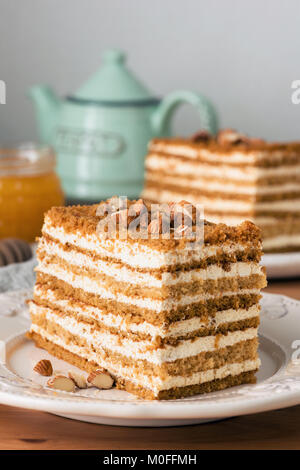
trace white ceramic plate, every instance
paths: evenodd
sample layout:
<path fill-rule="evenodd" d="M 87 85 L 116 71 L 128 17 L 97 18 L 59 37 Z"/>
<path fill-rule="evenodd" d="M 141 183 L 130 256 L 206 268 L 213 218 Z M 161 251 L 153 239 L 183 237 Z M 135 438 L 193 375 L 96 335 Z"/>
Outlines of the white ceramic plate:
<path fill-rule="evenodd" d="M 283 253 L 265 254 L 262 258 L 261 264 L 266 267 L 267 271 L 267 275 L 268 279 L 276 279 L 283 278 L 300 277 L 300 252 L 292 252 L 290 253 Z"/>
<path fill-rule="evenodd" d="M 193 424 L 245 414 L 260 412 L 300 404 L 300 302 L 278 295 L 264 294 L 262 302 L 262 314 L 260 332 L 260 356 L 262 360 L 262 366 L 259 372 L 257 384 L 236 387 L 222 391 L 179 400 L 158 402 L 141 400 L 126 392 L 115 390 L 102 391 L 94 389 L 82 390 L 73 394 L 64 392 L 54 391 L 45 386 L 47 380 L 32 371 L 33 365 L 42 358 L 50 357 L 56 371 L 67 372 L 71 367 L 64 362 L 54 358 L 44 351 L 34 347 L 32 342 L 26 339 L 23 333 L 16 334 L 2 344 L 2 363 L 0 367 L 0 403 L 37 410 L 42 410 L 70 418 L 97 423 L 132 426 L 164 426 Z"/>

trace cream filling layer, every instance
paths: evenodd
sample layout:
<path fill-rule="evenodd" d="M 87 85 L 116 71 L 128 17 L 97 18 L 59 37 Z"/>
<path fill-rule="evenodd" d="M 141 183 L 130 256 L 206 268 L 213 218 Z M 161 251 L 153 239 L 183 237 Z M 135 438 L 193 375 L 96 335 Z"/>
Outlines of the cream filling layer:
<path fill-rule="evenodd" d="M 92 257 L 75 250 L 70 250 L 66 251 L 54 242 L 48 242 L 44 239 L 41 239 L 39 247 L 43 252 L 49 255 L 58 257 L 70 265 L 87 268 L 99 273 L 110 277 L 119 282 L 123 282 L 141 286 L 161 288 L 165 286 L 201 281 L 210 279 L 215 280 L 219 278 L 225 278 L 250 276 L 254 274 L 262 274 L 261 268 L 257 263 L 253 262 L 246 263 L 242 262 L 231 263 L 228 270 L 225 271 L 222 267 L 215 265 L 211 265 L 204 269 L 192 269 L 188 271 L 180 271 L 173 274 L 168 272 L 163 272 L 160 279 L 156 276 L 150 273 L 135 271 L 124 266 L 101 260 L 94 261 Z"/>
<path fill-rule="evenodd" d="M 234 226 L 241 223 L 245 220 L 245 216 L 238 215 L 234 216 L 225 214 L 209 214 L 207 217 L 208 220 L 215 223 L 223 223 Z M 270 216 L 260 217 L 255 217 L 247 216 L 246 219 L 251 221 L 262 228 L 264 226 L 270 225 L 274 225 L 278 226 L 278 219 L 274 217 Z"/>
<path fill-rule="evenodd" d="M 200 191 L 205 191 L 227 193 L 240 194 L 252 196 L 261 195 L 282 194 L 292 192 L 300 192 L 300 183 L 284 183 L 277 185 L 264 185 L 256 184 L 246 185 L 222 182 L 215 180 L 207 180 L 199 178 L 190 178 L 188 179 L 181 176 L 171 177 L 173 176 L 166 176 L 158 178 L 150 173 L 147 176 L 147 181 L 156 183 L 160 183 L 174 185 L 179 187 L 196 189 Z"/>
<path fill-rule="evenodd" d="M 174 298 L 169 298 L 161 300 L 152 299 L 148 297 L 133 297 L 127 296 L 119 292 L 117 294 L 104 287 L 102 282 L 83 275 L 78 275 L 63 269 L 59 265 L 45 264 L 41 262 L 36 269 L 39 272 L 53 276 L 69 284 L 74 288 L 78 288 L 98 296 L 105 300 L 117 302 L 152 310 L 158 313 L 171 310 L 179 306 L 185 306 L 191 304 L 202 302 L 209 299 L 220 298 L 223 296 L 250 294 L 259 294 L 260 289 L 243 289 L 235 291 L 229 291 L 213 294 L 204 294 L 191 296 L 185 295 L 178 299 Z"/>
<path fill-rule="evenodd" d="M 184 162 L 175 157 L 152 154 L 147 156 L 146 163 L 146 169 L 154 171 L 162 171 L 170 175 L 184 176 L 185 175 L 195 177 L 219 178 L 222 174 L 222 178 L 231 180 L 250 181 L 254 182 L 260 179 L 276 176 L 280 177 L 294 175 L 300 175 L 300 165 L 281 165 L 277 167 L 265 168 L 253 166 L 250 165 L 245 167 L 236 167 L 224 164 L 225 165 L 216 165 L 200 162 Z"/>
<path fill-rule="evenodd" d="M 71 313 L 86 319 L 95 319 L 108 328 L 115 328 L 125 333 L 129 332 L 134 334 L 139 333 L 150 335 L 154 339 L 157 337 L 165 338 L 182 336 L 193 332 L 203 328 L 217 328 L 221 325 L 229 323 L 259 317 L 260 308 L 258 304 L 251 306 L 248 310 L 240 309 L 236 310 L 232 309 L 217 312 L 214 317 L 209 318 L 208 322 L 204 322 L 198 317 L 194 317 L 190 319 L 175 322 L 168 326 L 156 326 L 148 322 L 134 323 L 135 322 L 126 323 L 122 315 L 107 313 L 96 307 L 65 299 L 60 299 L 53 290 L 49 289 L 46 292 L 36 286 L 34 290 L 35 295 L 51 303 L 55 307 L 62 310 L 66 313 Z M 34 313 L 38 310 L 32 305 L 32 312 Z"/>
<path fill-rule="evenodd" d="M 220 250 L 226 253 L 232 253 L 244 250 L 252 245 L 246 244 L 231 243 L 220 245 L 214 245 L 206 246 L 201 244 L 194 249 L 187 247 L 182 250 L 175 250 L 164 252 L 152 249 L 147 246 L 122 240 L 110 239 L 101 239 L 96 234 L 83 236 L 80 232 L 71 233 L 65 232 L 62 227 L 54 227 L 50 221 L 47 217 L 42 231 L 63 244 L 69 243 L 82 249 L 94 252 L 99 256 L 108 258 L 126 264 L 131 267 L 145 269 L 158 269 L 164 267 L 189 263 L 217 255 Z"/>
<path fill-rule="evenodd" d="M 73 335 L 77 337 L 85 340 L 90 347 L 100 351 L 104 350 L 137 360 L 144 360 L 150 363 L 158 365 L 197 355 L 203 352 L 214 351 L 245 341 L 256 338 L 258 332 L 257 328 L 249 328 L 245 330 L 229 332 L 225 335 L 214 335 L 183 340 L 179 340 L 176 346 L 166 345 L 162 348 L 153 349 L 153 345 L 152 341 L 143 340 L 137 341 L 111 333 L 103 331 L 95 331 L 92 325 L 77 320 L 72 317 L 62 316 L 57 315 L 50 309 L 30 303 L 30 312 L 35 315 L 45 315 L 46 319 L 55 323 Z M 31 326 L 34 328 L 35 324 Z"/>
<path fill-rule="evenodd" d="M 296 235 L 295 234 L 293 235 L 283 235 L 265 239 L 263 243 L 264 249 L 269 249 L 267 250 L 282 248 L 292 246 L 299 247 L 300 245 L 300 234 Z"/>
<path fill-rule="evenodd" d="M 71 344 L 66 344 L 60 337 L 50 334 L 36 325 L 32 325 L 32 331 L 36 332 L 46 339 L 81 357 L 85 358 L 90 361 L 94 361 L 98 364 L 110 371 L 113 375 L 129 380 L 138 385 L 152 391 L 157 395 L 159 391 L 166 390 L 175 387 L 181 387 L 208 382 L 217 379 L 221 379 L 231 375 L 238 375 L 244 372 L 256 370 L 260 367 L 260 359 L 248 360 L 238 363 L 232 363 L 217 369 L 212 369 L 202 372 L 198 372 L 188 376 L 168 376 L 163 379 L 158 376 L 151 376 L 143 374 L 132 367 L 122 366 L 122 364 L 115 364 L 110 362 L 108 358 L 103 357 L 88 348 L 81 347 Z"/>
<path fill-rule="evenodd" d="M 214 210 L 222 212 L 229 211 L 233 213 L 236 212 L 251 212 L 252 209 L 259 210 L 285 212 L 285 211 L 292 212 L 300 212 L 300 199 L 291 199 L 271 201 L 261 202 L 256 202 L 219 198 L 211 198 L 199 195 L 198 197 L 193 194 L 185 195 L 185 197 L 193 204 L 201 204 L 204 208 L 209 207 L 210 211 Z M 144 199 L 157 200 L 161 202 L 166 202 L 171 200 L 175 202 L 181 200 L 183 196 L 182 193 L 176 193 L 171 191 L 158 188 L 145 188 L 143 195 Z"/>

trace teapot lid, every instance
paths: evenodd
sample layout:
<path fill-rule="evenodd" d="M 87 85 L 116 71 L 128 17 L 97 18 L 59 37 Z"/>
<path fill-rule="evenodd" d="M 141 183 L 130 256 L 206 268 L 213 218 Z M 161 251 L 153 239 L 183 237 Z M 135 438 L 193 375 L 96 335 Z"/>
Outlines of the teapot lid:
<path fill-rule="evenodd" d="M 99 70 L 84 84 L 80 88 L 72 97 L 69 97 L 70 100 L 78 102 L 88 102 L 92 104 L 111 105 L 139 105 L 156 104 L 159 100 L 151 95 L 151 93 L 140 82 L 125 65 L 126 56 L 124 52 L 114 49 L 106 51 L 103 56 L 103 63 Z"/>

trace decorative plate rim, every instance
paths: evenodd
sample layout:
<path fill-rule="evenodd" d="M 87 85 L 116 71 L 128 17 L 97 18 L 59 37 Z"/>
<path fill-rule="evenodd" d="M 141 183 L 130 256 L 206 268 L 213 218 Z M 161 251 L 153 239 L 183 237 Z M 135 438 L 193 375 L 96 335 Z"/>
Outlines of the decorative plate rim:
<path fill-rule="evenodd" d="M 49 388 L 35 383 L 29 379 L 23 378 L 10 370 L 6 364 L 0 363 L 0 402 L 4 404 L 45 411 L 68 414 L 137 419 L 189 419 L 225 417 L 271 410 L 300 404 L 300 359 L 292 360 L 292 350 L 264 333 L 260 336 L 266 341 L 270 341 L 279 347 L 286 355 L 286 360 L 272 377 L 253 385 L 244 385 L 224 390 L 177 400 L 148 401 L 136 398 L 130 400 L 99 397 L 92 397 L 64 392 L 54 391 Z M 283 295 L 265 293 L 262 299 L 262 321 L 271 322 L 280 320 L 298 310 L 300 316 L 300 302 Z M 13 335 L 6 339 L 5 344 L 9 351 L 22 342 L 28 341 L 24 336 L 26 329 L 16 335 Z M 270 309 L 273 316 L 268 316 Z"/>

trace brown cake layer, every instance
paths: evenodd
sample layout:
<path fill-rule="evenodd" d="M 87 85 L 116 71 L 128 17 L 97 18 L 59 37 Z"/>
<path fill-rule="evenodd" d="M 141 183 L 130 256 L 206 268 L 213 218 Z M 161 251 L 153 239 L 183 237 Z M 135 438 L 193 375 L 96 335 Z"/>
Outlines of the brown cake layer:
<path fill-rule="evenodd" d="M 205 189 L 200 189 L 189 186 L 184 186 L 177 184 L 164 183 L 162 179 L 158 177 L 158 181 L 147 181 L 144 191 L 147 193 L 147 190 L 164 191 L 169 191 L 184 198 L 190 199 L 191 197 L 194 199 L 198 198 L 200 204 L 202 199 L 202 198 L 221 199 L 241 201 L 249 202 L 250 204 L 254 204 L 262 202 L 270 202 L 284 200 L 300 199 L 300 183 L 299 186 L 299 191 L 288 191 L 274 192 L 270 194 L 257 194 L 253 195 L 235 192 L 223 191 L 223 192 L 212 189 L 211 190 Z M 181 180 L 179 176 L 177 180 Z"/>
<path fill-rule="evenodd" d="M 156 396 L 149 390 L 138 387 L 131 382 L 124 380 L 118 380 L 116 385 L 118 389 L 121 389 L 137 395 L 142 398 L 150 400 L 163 400 L 178 399 L 199 394 L 209 393 L 244 384 L 255 384 L 256 380 L 255 373 L 258 371 L 248 371 L 234 376 L 230 375 L 222 379 L 218 379 L 200 384 L 193 385 L 182 387 L 178 387 L 162 391 Z"/>
<path fill-rule="evenodd" d="M 282 166 L 294 166 L 300 163 L 299 154 L 293 153 L 287 153 L 281 157 L 271 158 L 269 154 L 264 158 L 256 158 L 253 162 L 245 161 L 241 161 L 237 162 L 229 158 L 224 161 L 220 161 L 208 159 L 200 150 L 196 158 L 191 157 L 184 153 L 180 154 L 175 154 L 171 152 L 163 151 L 158 151 L 152 152 L 150 151 L 148 155 L 150 157 L 154 156 L 159 157 L 166 160 L 171 157 L 173 159 L 179 162 L 196 164 L 201 165 L 213 165 L 217 167 L 221 167 L 224 165 L 234 168 L 256 167 L 263 168 L 276 168 Z"/>
<path fill-rule="evenodd" d="M 263 235 L 265 239 L 274 237 L 282 235 L 293 235 L 300 234 L 300 219 L 287 217 L 279 221 L 281 223 L 274 224 L 270 224 L 262 225 L 262 229 Z"/>
<path fill-rule="evenodd" d="M 234 211 L 227 209 L 225 210 L 211 209 L 209 205 L 209 199 L 204 201 L 199 197 L 197 203 L 203 205 L 206 219 L 210 220 L 217 216 L 222 216 L 226 222 L 226 217 L 239 217 L 242 223 L 256 217 L 272 217 L 280 219 L 287 217 L 293 217 L 300 218 L 300 209 L 291 211 L 285 210 L 259 209 L 253 202 L 253 206 L 246 211 L 242 210 L 238 210 Z M 157 203 L 167 202 L 161 200 L 160 191 L 158 191 L 155 197 L 152 194 L 150 198 L 147 194 L 146 190 L 144 194 L 148 203 Z M 170 199 L 182 199 L 180 198 L 188 195 L 181 194 L 177 187 L 176 192 L 170 192 Z M 226 199 L 224 193 L 222 199 Z M 216 198 L 210 198 L 213 200 Z"/>
<path fill-rule="evenodd" d="M 141 341 L 152 341 L 152 345 L 156 348 L 160 348 L 169 345 L 175 346 L 182 340 L 196 339 L 205 336 L 225 334 L 229 332 L 240 331 L 250 328 L 258 328 L 260 321 L 260 317 L 256 316 L 240 320 L 225 322 L 217 326 L 208 325 L 183 335 L 162 337 L 158 335 L 154 338 L 152 336 L 145 333 L 137 332 L 132 332 L 131 330 L 123 331 L 118 328 L 106 326 L 104 323 L 85 315 L 79 315 L 63 308 L 58 308 L 58 306 L 39 298 L 37 302 L 32 301 L 37 307 L 46 308 L 59 317 L 63 317 L 67 316 L 81 323 L 92 326 L 93 330 L 95 331 L 118 335 L 120 340 L 129 339 L 136 342 Z M 38 314 L 31 314 L 31 319 L 33 323 L 47 330 L 47 321 L 45 312 L 41 312 Z M 209 318 L 207 316 L 206 321 L 208 322 Z"/>
<path fill-rule="evenodd" d="M 205 269 L 209 266 L 214 264 L 221 267 L 226 270 L 229 269 L 229 264 L 239 262 L 250 262 L 252 261 L 259 262 L 262 252 L 259 242 L 255 243 L 250 242 L 244 246 L 242 250 L 238 249 L 230 254 L 223 251 L 226 246 L 226 239 L 221 245 L 216 255 L 203 258 L 186 263 L 175 264 L 163 266 L 159 268 L 145 268 L 133 267 L 119 260 L 101 256 L 92 251 L 84 249 L 75 245 L 68 243 L 63 245 L 57 240 L 45 234 L 40 240 L 45 240 L 46 244 L 48 242 L 55 243 L 60 248 L 67 252 L 74 251 L 78 252 L 90 257 L 93 262 L 102 261 L 110 262 L 120 267 L 125 267 L 133 272 L 149 273 L 158 279 L 162 279 L 162 275 L 164 272 L 173 273 L 174 278 L 183 271 L 188 271 L 192 269 Z M 43 252 L 42 248 L 38 248 L 37 253 L 38 255 Z"/>
<path fill-rule="evenodd" d="M 70 264 L 68 264 L 68 272 L 78 276 L 83 276 L 100 283 L 102 287 L 106 288 L 115 295 L 122 294 L 131 297 L 144 299 L 147 298 L 154 300 L 165 300 L 170 298 L 179 300 L 186 295 L 214 295 L 215 292 L 224 292 L 245 289 L 261 288 L 265 286 L 265 277 L 264 273 L 260 274 L 253 274 L 248 276 L 230 277 L 221 277 L 217 279 L 200 280 L 192 282 L 183 283 L 179 283 L 175 285 L 165 285 L 162 287 L 148 287 L 144 285 L 140 285 L 117 281 L 113 278 L 100 273 L 91 269 Z M 66 263 L 63 259 L 56 256 L 45 255 L 44 253 L 39 253 L 39 260 L 43 260 L 45 264 L 58 266 L 63 270 L 65 270 Z M 38 271 L 42 274 L 44 271 Z"/>
<path fill-rule="evenodd" d="M 257 358 L 257 352 L 258 342 L 257 338 L 243 340 L 231 346 L 227 346 L 223 348 L 218 348 L 218 344 L 220 335 L 214 336 L 216 350 L 213 351 L 201 352 L 192 356 L 168 362 L 165 362 L 160 365 L 154 364 L 146 360 L 139 359 L 135 360 L 119 353 L 103 348 L 98 352 L 102 362 L 108 359 L 111 365 L 115 364 L 134 368 L 137 375 L 142 372 L 150 376 L 158 376 L 163 378 L 166 375 L 177 375 L 188 376 L 194 373 L 216 368 L 229 364 Z M 55 336 L 60 339 L 63 339 L 67 345 L 74 345 L 85 349 L 88 354 L 91 352 L 90 347 L 84 338 L 72 334 L 53 321 L 44 321 L 42 325 L 47 325 L 47 333 Z M 57 344 L 54 338 L 52 343 Z M 153 345 L 152 350 L 157 349 Z"/>
<path fill-rule="evenodd" d="M 286 245 L 283 247 L 279 248 L 275 248 L 265 249 L 264 251 L 266 254 L 271 253 L 289 253 L 298 252 L 300 249 L 300 244 L 298 245 L 294 244 L 296 245 Z"/>
<path fill-rule="evenodd" d="M 154 170 L 149 167 L 147 169 L 147 161 L 146 163 L 147 177 L 146 184 L 153 183 L 160 184 L 165 178 L 169 177 L 187 180 L 191 182 L 198 181 L 202 181 L 206 184 L 212 183 L 210 184 L 218 183 L 226 185 L 230 184 L 234 184 L 237 188 L 241 187 L 251 187 L 274 186 L 283 185 L 289 183 L 300 183 L 300 175 L 295 172 L 294 174 L 289 174 L 262 176 L 257 176 L 255 180 L 243 179 L 242 174 L 240 179 L 225 178 L 221 174 L 217 177 L 202 175 L 200 177 L 194 174 L 185 174 L 183 175 L 177 172 L 172 168 L 168 169 L 168 171 L 160 169 L 158 170 Z M 196 163 L 194 167 L 199 167 Z"/>
<path fill-rule="evenodd" d="M 99 222 L 107 216 L 100 217 L 96 215 L 99 205 L 84 206 L 53 207 L 46 214 L 45 218 L 46 224 L 50 223 L 52 226 L 61 228 L 67 233 L 79 233 L 84 239 L 89 235 L 96 235 Z M 206 221 L 204 227 L 204 243 L 208 245 L 222 245 L 229 242 L 250 245 L 260 247 L 261 236 L 259 228 L 249 221 L 245 221 L 240 225 L 235 227 L 227 226 L 223 224 L 213 224 Z M 179 239 L 174 238 L 174 233 L 170 232 L 171 239 L 166 239 L 161 237 L 157 239 L 150 237 L 147 239 L 138 238 L 133 240 L 129 235 L 125 242 L 143 246 L 147 246 L 153 249 L 170 252 L 185 249 L 190 243 L 190 239 L 184 237 Z M 150 221 L 151 219 L 151 211 L 148 207 L 148 215 Z M 45 226 L 42 233 L 46 233 Z M 136 202 L 131 200 L 130 205 Z M 119 237 L 117 232 L 116 237 Z"/>
<path fill-rule="evenodd" d="M 211 391 L 216 390 L 243 383 L 255 383 L 255 371 L 251 371 L 235 376 L 229 376 L 224 379 L 208 382 L 201 384 L 193 385 L 186 387 L 179 387 L 175 389 L 165 390 L 159 393 L 159 394 L 156 398 L 152 391 L 133 384 L 127 380 L 121 378 L 115 377 L 117 388 L 118 388 L 128 391 L 146 399 L 159 399 L 178 398 L 198 393 L 205 393 Z M 88 372 L 98 369 L 100 365 L 92 361 L 88 361 L 84 358 L 77 355 L 45 339 L 37 333 L 32 332 L 28 334 L 29 338 L 34 340 L 36 346 L 45 349 L 51 354 L 70 363 L 79 368 Z M 213 387 L 218 384 L 217 388 Z M 254 354 L 252 358 L 256 358 Z"/>
<path fill-rule="evenodd" d="M 216 350 L 212 351 L 201 352 L 195 355 L 169 362 L 165 362 L 160 365 L 154 364 L 148 361 L 140 359 L 134 360 L 130 357 L 127 357 L 116 352 L 109 351 L 103 348 L 98 352 L 102 362 L 108 359 L 111 366 L 120 364 L 124 366 L 132 367 L 137 375 L 143 373 L 150 376 L 158 376 L 163 378 L 167 375 L 178 376 L 189 376 L 195 373 L 221 367 L 227 364 L 242 362 L 246 360 L 253 360 L 257 358 L 258 339 L 256 338 L 241 341 L 233 345 L 218 349 L 218 343 L 220 335 L 215 335 Z M 83 338 L 73 335 L 56 323 L 51 321 L 47 323 L 48 329 L 46 331 L 50 334 L 64 340 L 67 345 L 74 345 L 85 349 L 90 354 L 90 347 Z M 45 340 L 41 335 L 33 331 L 30 334 L 41 336 Z M 50 344 L 56 344 L 54 339 Z"/>
<path fill-rule="evenodd" d="M 138 323 L 143 321 L 147 321 L 155 325 L 168 324 L 172 322 L 203 315 L 204 314 L 209 315 L 213 314 L 217 311 L 224 310 L 231 308 L 247 308 L 259 302 L 260 294 L 239 294 L 228 296 L 225 295 L 219 298 L 215 298 L 206 300 L 192 304 L 175 307 L 169 310 L 158 313 L 148 309 L 135 306 L 131 304 L 129 305 L 114 301 L 107 301 L 107 300 L 78 288 L 74 288 L 65 282 L 47 274 L 37 272 L 37 284 L 58 292 L 62 296 L 72 297 L 76 300 L 92 305 L 101 309 L 106 313 L 110 313 L 116 310 L 120 315 L 129 316 L 134 321 Z M 262 280 L 260 278 L 257 288 L 262 285 Z M 266 283 L 264 279 L 263 287 Z"/>

